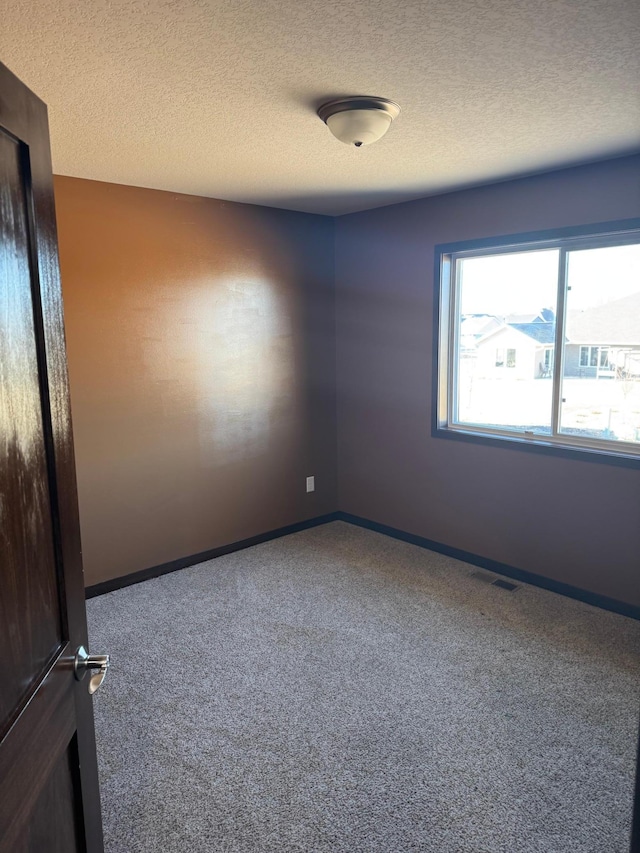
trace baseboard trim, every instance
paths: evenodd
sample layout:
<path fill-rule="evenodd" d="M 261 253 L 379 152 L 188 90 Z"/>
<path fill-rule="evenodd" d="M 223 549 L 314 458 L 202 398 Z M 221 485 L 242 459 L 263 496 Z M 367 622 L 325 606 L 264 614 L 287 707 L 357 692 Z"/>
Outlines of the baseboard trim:
<path fill-rule="evenodd" d="M 426 549 L 452 557 L 498 574 L 560 594 L 609 611 L 640 620 L 640 607 L 595 593 L 524 570 L 414 534 L 383 524 L 345 512 L 340 511 L 335 514 L 335 519 L 350 523 Z"/>
<path fill-rule="evenodd" d="M 107 593 L 234 552 L 301 531 L 335 521 L 341 521 L 365 528 L 416 546 L 449 556 L 506 577 L 536 586 L 640 621 L 640 607 L 567 584 L 448 545 L 343 511 L 336 511 L 215 548 L 86 587 L 85 594 L 87 599 Z"/>
<path fill-rule="evenodd" d="M 222 546 L 122 576 L 85 587 L 85 597 L 88 599 L 135 584 L 237 551 L 301 531 L 337 520 L 338 513 L 334 512 L 289 525 Z"/>

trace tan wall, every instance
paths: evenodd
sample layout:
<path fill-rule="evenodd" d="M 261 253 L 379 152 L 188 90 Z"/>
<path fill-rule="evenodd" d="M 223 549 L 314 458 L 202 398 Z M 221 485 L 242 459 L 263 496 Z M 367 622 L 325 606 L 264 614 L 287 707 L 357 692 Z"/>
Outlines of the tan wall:
<path fill-rule="evenodd" d="M 530 453 L 497 442 L 493 447 L 431 437 L 431 398 L 434 244 L 635 217 L 640 217 L 640 157 L 631 157 L 517 181 L 513 181 L 338 218 L 336 222 L 336 258 L 339 509 L 565 583 L 636 605 L 640 604 L 640 471 L 636 468 Z"/>
<path fill-rule="evenodd" d="M 327 218 L 57 176 L 55 186 L 86 582 L 91 584 L 180 558 L 331 511 L 336 508 L 333 259 L 333 222 Z M 306 496 L 304 477 L 315 473 L 317 492 Z"/>

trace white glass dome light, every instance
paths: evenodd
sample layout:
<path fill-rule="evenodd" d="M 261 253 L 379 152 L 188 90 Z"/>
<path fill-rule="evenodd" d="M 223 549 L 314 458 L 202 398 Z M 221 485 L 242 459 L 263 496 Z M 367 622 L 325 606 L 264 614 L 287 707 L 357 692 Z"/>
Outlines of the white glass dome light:
<path fill-rule="evenodd" d="M 327 125 L 334 136 L 342 142 L 348 145 L 358 147 L 370 144 L 382 138 L 388 130 L 392 122 L 400 113 L 400 105 L 385 99 L 373 97 L 352 97 L 333 101 L 323 104 L 318 110 L 318 115 Z"/>

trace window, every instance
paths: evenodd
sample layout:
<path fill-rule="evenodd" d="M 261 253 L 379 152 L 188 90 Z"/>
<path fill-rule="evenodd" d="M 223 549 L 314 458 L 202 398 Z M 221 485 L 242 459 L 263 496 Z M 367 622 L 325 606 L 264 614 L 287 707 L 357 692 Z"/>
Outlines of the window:
<path fill-rule="evenodd" d="M 436 369 L 435 431 L 440 435 L 511 440 L 548 448 L 559 447 L 630 457 L 640 457 L 640 220 L 632 220 L 619 228 L 583 229 L 437 247 L 437 270 L 439 275 L 438 354 Z"/>
<path fill-rule="evenodd" d="M 496 350 L 495 363 L 495 367 L 500 368 L 505 367 L 505 350 L 500 348 Z M 515 367 L 516 357 L 516 350 L 511 348 L 506 350 L 506 367 Z"/>
<path fill-rule="evenodd" d="M 608 351 L 606 347 L 590 346 L 580 346 L 580 367 L 595 368 L 599 366 L 605 366 L 608 359 Z"/>

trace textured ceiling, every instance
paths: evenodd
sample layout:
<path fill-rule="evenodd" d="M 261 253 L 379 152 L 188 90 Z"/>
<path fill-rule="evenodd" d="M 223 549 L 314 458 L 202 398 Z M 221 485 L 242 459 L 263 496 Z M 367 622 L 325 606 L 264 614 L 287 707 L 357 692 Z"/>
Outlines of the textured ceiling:
<path fill-rule="evenodd" d="M 54 170 L 61 174 L 324 213 L 337 214 L 486 182 L 640 150 L 640 3 L 636 0 L 320 0 L 41 0 L 3 0 L 0 58 L 49 105 Z M 317 105 L 327 98 L 364 93 L 398 101 L 403 111 L 385 138 L 369 148 L 351 149 L 335 140 L 314 113 Z"/>

